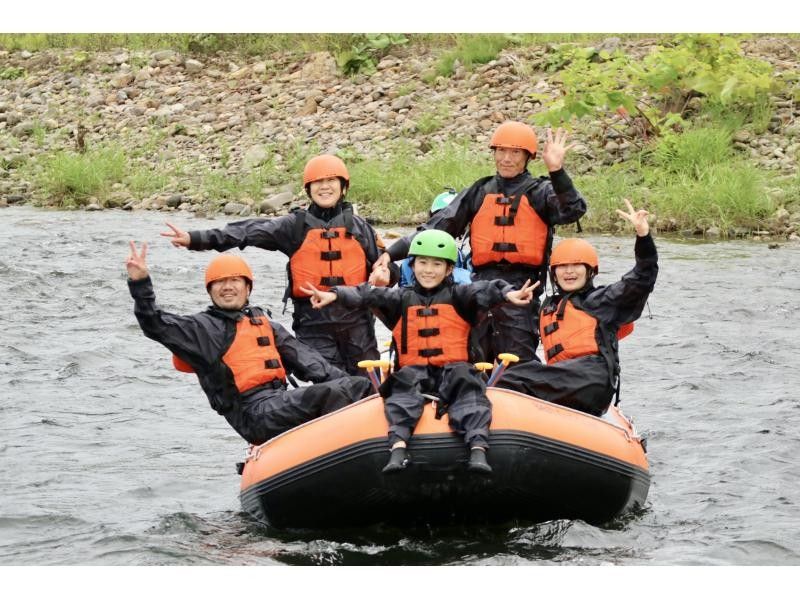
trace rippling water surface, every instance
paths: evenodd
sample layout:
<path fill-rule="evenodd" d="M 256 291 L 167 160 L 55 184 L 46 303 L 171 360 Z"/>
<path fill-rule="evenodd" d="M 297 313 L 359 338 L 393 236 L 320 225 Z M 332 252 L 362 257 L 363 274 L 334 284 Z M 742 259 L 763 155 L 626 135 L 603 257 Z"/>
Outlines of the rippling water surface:
<path fill-rule="evenodd" d="M 0 325 L 0 564 L 206 565 L 211 564 L 447 564 L 800 565 L 800 403 L 796 395 L 800 382 L 800 247 L 786 243 L 775 249 L 756 242 L 704 243 L 657 240 L 661 258 L 660 276 L 646 314 L 623 344 L 623 408 L 647 438 L 653 479 L 646 509 L 598 528 L 579 521 L 554 521 L 530 527 L 400 530 L 382 527 L 326 532 L 278 532 L 263 528 L 240 512 L 235 464 L 243 456 L 245 444 L 210 408 L 193 378 L 173 372 L 167 351 L 141 334 L 134 318 L 123 265 L 129 239 L 150 241 L 149 260 L 160 304 L 171 311 L 190 313 L 207 305 L 201 276 L 210 254 L 173 249 L 159 234 L 166 216 L 158 213 L 53 212 L 17 207 L 0 210 Z M 280 315 L 285 257 L 251 248 L 244 252 L 257 274 L 253 302 L 272 308 L 276 319 L 290 326 L 290 314 Z M 632 238 L 592 237 L 601 254 L 601 283 L 615 280 L 632 266 Z M 226 222 L 174 214 L 169 219 L 186 229 L 221 226 Z"/>

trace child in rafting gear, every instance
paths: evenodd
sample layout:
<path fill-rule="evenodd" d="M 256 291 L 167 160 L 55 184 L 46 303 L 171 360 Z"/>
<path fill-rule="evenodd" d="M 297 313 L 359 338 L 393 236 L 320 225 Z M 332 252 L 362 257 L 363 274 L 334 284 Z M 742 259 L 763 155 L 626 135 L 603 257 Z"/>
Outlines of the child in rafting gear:
<path fill-rule="evenodd" d="M 161 234 L 172 239 L 173 245 L 194 250 L 216 250 L 221 252 L 236 247 L 240 249 L 250 246 L 283 253 L 290 258 L 287 265 L 288 283 L 285 299 L 291 298 L 293 306 L 293 329 L 298 339 L 313 347 L 336 367 L 355 375 L 363 375 L 356 366 L 359 361 L 380 358 L 374 331 L 374 316 L 367 310 L 349 310 L 337 306 L 323 313 L 310 307 L 308 294 L 301 289 L 309 283 L 325 290 L 335 285 L 354 286 L 368 281 L 377 286 L 393 284 L 400 278 L 397 266 L 369 274 L 384 245 L 373 227 L 355 213 L 351 204 L 344 200 L 351 180 L 344 161 L 335 156 L 324 154 L 310 159 L 304 167 L 302 182 L 311 203 L 306 209 L 298 209 L 286 215 L 272 218 L 254 218 L 233 222 L 221 229 L 199 230 L 184 232 L 167 222 L 171 231 Z"/>
<path fill-rule="evenodd" d="M 508 121 L 498 126 L 489 142 L 496 166 L 496 175 L 481 178 L 457 195 L 449 205 L 432 216 L 419 230 L 437 229 L 445 231 L 457 238 L 468 232 L 474 281 L 501 279 L 518 288 L 525 280 L 540 281 L 536 299 L 531 305 L 520 307 L 506 304 L 492 309 L 476 329 L 476 336 L 485 360 L 489 360 L 499 353 L 508 352 L 518 355 L 521 363 L 538 359 L 536 352 L 538 341 L 538 296 L 543 291 L 554 226 L 576 222 L 587 211 L 586 201 L 576 189 L 563 167 L 565 155 L 571 147 L 566 144 L 567 134 L 560 128 L 554 134 L 548 129 L 547 141 L 541 156 L 549 175 L 535 178 L 528 172 L 528 164 L 537 157 L 538 139 L 534 130 L 524 122 Z M 394 242 L 381 257 L 375 269 L 406 257 L 414 234 Z"/>
<path fill-rule="evenodd" d="M 147 243 L 143 243 L 140 252 L 132 240 L 126 264 L 129 290 L 135 302 L 134 313 L 145 336 L 162 344 L 173 353 L 173 363 L 179 371 L 194 372 L 213 409 L 223 416 L 239 435 L 252 445 L 258 445 L 289 429 L 350 404 L 368 392 L 369 382 L 361 376 L 350 376 L 329 364 L 323 356 L 296 339 L 278 323 L 271 322 L 267 311 L 249 304 L 254 278 L 251 268 L 240 256 L 223 254 L 210 261 L 205 274 L 205 286 L 213 303 L 204 312 L 183 316 L 166 312 L 158 307 L 146 262 Z M 287 377 L 290 373 L 315 384 L 287 390 Z"/>
<path fill-rule="evenodd" d="M 518 291 L 504 281 L 482 281 L 464 285 L 454 284 L 452 273 L 457 256 L 456 241 L 445 231 L 427 230 L 414 237 L 410 250 L 416 281 L 412 288 L 376 288 L 363 284 L 356 287 L 337 286 L 326 292 L 307 286 L 312 305 L 318 309 L 336 301 L 349 308 L 373 308 L 384 324 L 392 330 L 395 368 L 379 388 L 385 403 L 385 413 L 389 426 L 390 459 L 382 472 L 393 473 L 404 469 L 409 463 L 407 444 L 422 413 L 425 401 L 424 392 L 438 395 L 440 403 L 436 413 L 447 412 L 451 430 L 462 436 L 469 449 L 468 470 L 486 474 L 492 471 L 486 459 L 491 418 L 491 405 L 486 395 L 485 382 L 471 362 L 470 334 L 478 314 L 507 301 L 521 306 L 533 300 L 533 287 L 528 280 Z"/>
<path fill-rule="evenodd" d="M 471 273 L 471 261 L 468 255 L 465 255 L 461 248 L 457 247 L 457 258 L 452 276 L 454 280 L 457 284 L 468 284 L 472 282 Z M 448 206 L 456 196 L 457 192 L 453 188 L 449 188 L 435 197 L 430 207 L 429 216 L 433 216 L 437 212 Z M 400 278 L 399 285 L 405 287 L 413 287 L 415 280 L 411 264 L 411 258 L 406 258 L 400 262 Z"/>
<path fill-rule="evenodd" d="M 656 281 L 658 270 L 656 246 L 650 234 L 646 210 L 635 210 L 626 198 L 627 213 L 617 209 L 618 214 L 633 224 L 636 231 L 635 266 L 617 282 L 606 286 L 593 286 L 599 265 L 596 249 L 583 239 L 565 239 L 554 248 L 550 261 L 552 282 L 556 292 L 544 301 L 540 315 L 540 331 L 546 366 L 536 361 L 520 365 L 507 372 L 498 385 L 594 415 L 603 415 L 616 395 L 619 402 L 619 364 L 618 341 L 631 331 L 635 320 L 639 318 Z"/>

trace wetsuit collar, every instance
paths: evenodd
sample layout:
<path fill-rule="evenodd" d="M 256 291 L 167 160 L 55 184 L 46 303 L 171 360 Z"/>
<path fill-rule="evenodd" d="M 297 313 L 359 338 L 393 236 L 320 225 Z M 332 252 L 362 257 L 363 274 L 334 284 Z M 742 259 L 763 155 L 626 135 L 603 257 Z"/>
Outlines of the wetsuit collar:
<path fill-rule="evenodd" d="M 341 198 L 338 203 L 332 207 L 323 209 L 313 202 L 311 204 L 307 209 L 308 213 L 323 221 L 329 221 L 340 214 L 341 214 L 345 205 L 349 205 Z"/>

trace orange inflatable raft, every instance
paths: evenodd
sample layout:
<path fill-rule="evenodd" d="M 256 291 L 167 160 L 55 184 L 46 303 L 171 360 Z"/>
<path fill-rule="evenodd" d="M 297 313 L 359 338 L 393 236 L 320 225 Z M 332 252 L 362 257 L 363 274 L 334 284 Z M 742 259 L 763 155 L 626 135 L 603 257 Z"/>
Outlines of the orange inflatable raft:
<path fill-rule="evenodd" d="M 389 456 L 382 398 L 375 395 L 293 429 L 250 450 L 242 470 L 240 499 L 243 509 L 261 522 L 276 528 L 321 528 L 363 526 L 382 522 L 396 525 L 525 522 L 533 523 L 556 519 L 578 519 L 600 524 L 645 503 L 651 480 L 643 443 L 629 420 L 614 406 L 601 419 L 506 389 L 490 388 L 486 391 L 493 405 L 488 458 L 494 472 L 487 476 L 467 471 L 467 450 L 462 440 L 449 430 L 446 416 L 435 420 L 435 404 L 427 404 L 409 445 L 410 466 L 403 471 L 389 475 L 380 473 Z"/>

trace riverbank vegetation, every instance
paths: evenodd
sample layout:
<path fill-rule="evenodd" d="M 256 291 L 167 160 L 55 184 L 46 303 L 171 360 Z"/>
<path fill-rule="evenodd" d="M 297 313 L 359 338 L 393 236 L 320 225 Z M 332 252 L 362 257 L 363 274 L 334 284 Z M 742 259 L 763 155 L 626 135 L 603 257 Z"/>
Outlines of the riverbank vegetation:
<path fill-rule="evenodd" d="M 412 93 L 414 86 L 449 78 L 458 69 L 472 69 L 496 59 L 507 47 L 546 44 L 552 49 L 539 67 L 553 74 L 561 87 L 560 96 L 533 96 L 540 108 L 530 122 L 543 132 L 546 126 L 566 126 L 583 138 L 614 146 L 618 159 L 600 165 L 584 142 L 568 155 L 567 169 L 592 206 L 582 226 L 593 231 L 615 231 L 614 210 L 625 196 L 654 213 L 659 231 L 710 230 L 723 237 L 773 227 L 771 220 L 778 208 L 800 209 L 800 178 L 795 171 L 763 169 L 737 139 L 745 131 L 757 136 L 775 124 L 775 95 L 800 100 L 800 74 L 791 70 L 778 73 L 766 61 L 743 56 L 739 45 L 742 37 L 711 35 L 658 36 L 662 41 L 658 49 L 642 57 L 596 47 L 602 35 L 400 35 L 102 34 L 96 35 L 0 34 L 0 47 L 10 51 L 62 47 L 91 50 L 171 48 L 190 53 L 238 52 L 247 55 L 326 50 L 333 55 L 344 74 L 372 73 L 381 58 L 397 48 L 437 48 L 439 58 L 434 68 L 396 93 Z M 324 149 L 312 142 L 280 148 L 280 162 L 269 157 L 251 168 L 230 172 L 230 147 L 220 143 L 214 156 L 163 160 L 160 150 L 166 135 L 180 135 L 182 131 L 155 129 L 151 140 L 131 143 L 124 137 L 88 148 L 72 148 L 74 140 L 64 133 L 63 146 L 17 166 L 43 196 L 65 208 L 82 206 L 94 201 L 113 206 L 113 191 L 123 189 L 141 197 L 167 192 L 214 198 L 217 208 L 230 201 L 259 198 L 263 188 L 297 181 L 307 158 Z M 421 150 L 407 141 L 416 134 L 433 134 L 453 117 L 446 106 L 431 106 L 404 138 L 377 142 L 390 160 L 345 147 L 339 152 L 350 168 L 353 182 L 350 198 L 364 214 L 384 222 L 406 222 L 411 215 L 425 215 L 431 199 L 447 185 L 459 189 L 494 171 L 490 152 L 456 136 Z M 35 124 L 31 136 L 56 135 Z M 530 168 L 535 176 L 545 174 L 540 160 Z M 5 73 L 6 78 L 26 76 L 16 70 Z"/>

